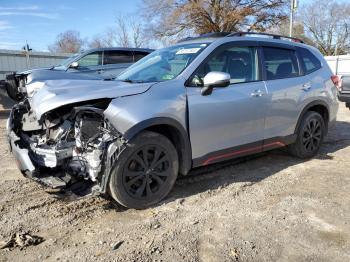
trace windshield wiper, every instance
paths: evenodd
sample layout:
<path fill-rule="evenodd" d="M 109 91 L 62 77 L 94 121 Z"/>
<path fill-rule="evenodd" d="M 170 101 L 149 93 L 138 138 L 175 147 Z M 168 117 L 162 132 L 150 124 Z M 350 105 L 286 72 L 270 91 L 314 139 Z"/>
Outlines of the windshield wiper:
<path fill-rule="evenodd" d="M 130 83 L 133 83 L 133 80 L 129 79 L 123 79 L 119 81 Z"/>
<path fill-rule="evenodd" d="M 130 83 L 144 83 L 144 81 L 140 80 L 133 80 L 126 78 L 128 79 L 123 79 L 119 81 Z"/>

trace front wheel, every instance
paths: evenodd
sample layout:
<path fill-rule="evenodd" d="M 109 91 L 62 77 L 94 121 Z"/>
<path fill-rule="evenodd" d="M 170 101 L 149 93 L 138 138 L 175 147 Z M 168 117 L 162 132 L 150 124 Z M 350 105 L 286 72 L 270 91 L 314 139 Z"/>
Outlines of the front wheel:
<path fill-rule="evenodd" d="M 326 130 L 324 120 L 320 114 L 313 111 L 308 111 L 303 117 L 300 125 L 297 132 L 297 139 L 295 143 L 289 146 L 289 150 L 291 154 L 297 157 L 304 159 L 313 157 L 317 154 L 323 141 L 324 136 Z"/>
<path fill-rule="evenodd" d="M 171 190 L 176 180 L 178 172 L 179 165 L 177 152 L 173 144 L 163 135 L 149 131 L 141 133 L 129 142 L 126 149 L 121 154 L 112 169 L 109 184 L 109 191 L 114 200 L 126 207 L 140 209 L 148 207 L 162 200 Z"/>

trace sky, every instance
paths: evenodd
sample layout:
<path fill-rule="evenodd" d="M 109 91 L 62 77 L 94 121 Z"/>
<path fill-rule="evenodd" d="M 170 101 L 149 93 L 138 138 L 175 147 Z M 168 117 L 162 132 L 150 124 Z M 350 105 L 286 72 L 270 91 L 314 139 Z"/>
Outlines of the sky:
<path fill-rule="evenodd" d="M 117 15 L 122 14 L 122 15 L 135 14 L 140 6 L 141 0 L 58 0 L 0 0 L 0 49 L 21 49 L 27 41 L 31 48 L 38 51 L 47 51 L 48 45 L 54 42 L 58 34 L 67 30 L 76 30 L 80 32 L 82 38 L 90 38 L 97 34 L 103 33 L 108 27 L 113 26 Z"/>
<path fill-rule="evenodd" d="M 95 35 L 105 32 L 107 28 L 113 26 L 117 15 L 126 15 L 131 14 L 136 15 L 141 4 L 141 0 L 0 0 L 0 49 L 21 49 L 27 41 L 31 48 L 38 51 L 47 51 L 47 47 L 54 42 L 58 34 L 67 30 L 76 30 L 80 32 L 82 38 L 87 38 L 89 39 Z M 309 0 L 299 0 L 300 5 Z"/>

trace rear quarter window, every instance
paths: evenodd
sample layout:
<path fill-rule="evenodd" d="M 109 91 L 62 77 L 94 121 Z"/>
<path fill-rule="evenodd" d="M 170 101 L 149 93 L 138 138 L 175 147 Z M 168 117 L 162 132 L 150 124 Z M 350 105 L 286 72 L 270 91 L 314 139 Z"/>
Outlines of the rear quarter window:
<path fill-rule="evenodd" d="M 305 74 L 309 74 L 321 68 L 321 63 L 315 55 L 314 55 L 308 50 L 304 48 L 298 48 L 298 51 L 301 62 L 304 69 Z"/>

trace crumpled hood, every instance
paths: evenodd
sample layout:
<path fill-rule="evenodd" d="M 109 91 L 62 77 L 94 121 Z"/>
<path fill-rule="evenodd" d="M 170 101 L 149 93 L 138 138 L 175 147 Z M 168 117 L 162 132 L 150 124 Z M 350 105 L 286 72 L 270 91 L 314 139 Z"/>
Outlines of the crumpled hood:
<path fill-rule="evenodd" d="M 65 71 L 49 70 L 37 70 L 28 75 L 26 87 L 27 96 L 31 98 L 36 91 L 44 86 L 46 81 L 51 80 L 71 79 L 72 80 L 101 80 L 101 81 L 105 78 L 100 75 L 94 74 L 87 75 L 89 74 L 79 73 L 69 73 Z"/>
<path fill-rule="evenodd" d="M 80 80 L 50 80 L 45 82 L 44 86 L 33 95 L 29 102 L 33 111 L 36 115 L 38 120 L 45 113 L 65 105 L 92 100 L 106 98 L 114 98 L 139 94 L 147 91 L 154 83 L 127 83 L 119 81 L 102 81 Z"/>
<path fill-rule="evenodd" d="M 51 67 L 44 67 L 42 68 L 35 68 L 19 72 L 15 73 L 18 75 L 27 75 L 32 73 L 33 72 L 44 70 L 55 70 Z"/>
<path fill-rule="evenodd" d="M 105 78 L 102 76 L 97 74 L 84 74 L 83 72 L 79 73 L 73 73 L 64 71 L 56 70 L 49 70 L 44 69 L 40 70 L 36 70 L 32 71 L 28 77 L 27 82 L 27 84 L 30 84 L 31 82 L 40 81 L 64 79 L 81 80 L 102 80 Z"/>

